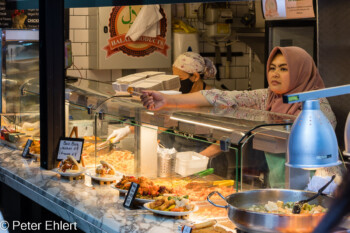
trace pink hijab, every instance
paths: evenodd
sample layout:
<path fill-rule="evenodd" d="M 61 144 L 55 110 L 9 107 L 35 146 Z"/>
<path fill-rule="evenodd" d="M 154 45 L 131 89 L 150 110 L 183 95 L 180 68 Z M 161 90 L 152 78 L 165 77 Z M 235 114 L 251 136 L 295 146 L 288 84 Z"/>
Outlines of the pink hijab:
<path fill-rule="evenodd" d="M 325 88 L 323 81 L 311 56 L 304 50 L 298 47 L 275 47 L 271 52 L 267 62 L 267 67 L 266 71 L 268 76 L 270 65 L 277 52 L 280 51 L 286 60 L 288 66 L 290 81 L 290 87 L 287 93 L 284 94 L 289 94 L 308 91 Z M 274 112 L 287 114 L 292 115 L 298 115 L 301 110 L 301 103 L 287 104 L 283 102 L 282 95 L 279 95 L 273 92 L 269 88 L 268 93 L 268 100 L 266 110 Z"/>

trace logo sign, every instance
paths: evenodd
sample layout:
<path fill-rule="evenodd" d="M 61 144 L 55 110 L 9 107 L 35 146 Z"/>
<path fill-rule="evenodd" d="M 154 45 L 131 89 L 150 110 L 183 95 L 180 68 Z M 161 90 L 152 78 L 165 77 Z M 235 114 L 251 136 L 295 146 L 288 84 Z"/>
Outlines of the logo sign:
<path fill-rule="evenodd" d="M 80 162 L 82 151 L 83 147 L 84 139 L 76 138 L 61 138 L 59 142 L 59 147 L 57 159 L 58 161 L 66 159 L 68 155 L 70 155 L 74 157 L 77 161 L 78 162 Z"/>
<path fill-rule="evenodd" d="M 165 56 L 167 56 L 167 51 L 169 47 L 166 43 L 167 22 L 166 17 L 164 10 L 160 7 L 160 12 L 163 17 L 160 21 L 160 35 L 157 35 L 157 37 L 141 36 L 137 41 L 133 41 L 128 37 L 126 38 L 125 36 L 132 25 L 142 7 L 140 4 L 135 6 L 118 6 L 114 7 L 110 15 L 109 22 L 109 26 L 110 38 L 108 41 L 108 45 L 103 48 L 107 51 L 106 59 L 107 58 L 116 53 L 121 52 L 130 56 L 137 57 L 143 57 L 151 54 L 155 52 L 159 52 Z"/>
<path fill-rule="evenodd" d="M 28 156 L 29 152 L 29 149 L 33 141 L 29 139 L 28 139 L 25 145 L 22 153 L 22 157 L 27 158 L 31 156 Z"/>
<path fill-rule="evenodd" d="M 138 187 L 139 189 L 139 184 L 132 182 L 129 189 L 124 201 L 123 206 L 127 208 L 131 208 L 134 200 L 137 193 Z"/>

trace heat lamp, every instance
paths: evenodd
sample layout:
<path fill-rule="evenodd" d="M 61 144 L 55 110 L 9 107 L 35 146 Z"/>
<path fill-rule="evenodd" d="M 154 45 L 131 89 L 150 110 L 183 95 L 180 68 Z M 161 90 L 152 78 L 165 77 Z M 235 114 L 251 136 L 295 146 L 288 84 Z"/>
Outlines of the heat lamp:
<path fill-rule="evenodd" d="M 341 163 L 338 158 L 338 145 L 336 136 L 333 128 L 327 118 L 320 109 L 319 98 L 341 95 L 350 93 L 350 85 L 344 85 L 335 87 L 312 91 L 287 95 L 286 94 L 283 98 L 284 103 L 291 103 L 302 102 L 302 111 L 294 122 L 289 136 L 287 150 L 287 159 L 286 166 L 297 168 L 310 169 L 314 169 L 322 167 L 329 167 L 338 165 Z"/>

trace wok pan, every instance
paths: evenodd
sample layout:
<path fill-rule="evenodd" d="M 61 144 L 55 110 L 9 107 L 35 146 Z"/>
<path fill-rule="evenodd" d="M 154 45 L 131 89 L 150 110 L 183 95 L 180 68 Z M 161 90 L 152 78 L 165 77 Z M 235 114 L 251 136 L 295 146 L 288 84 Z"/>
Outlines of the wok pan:
<path fill-rule="evenodd" d="M 296 202 L 300 200 L 306 199 L 316 194 L 317 193 L 296 190 L 278 189 L 263 189 L 259 190 L 252 190 L 229 195 L 225 198 L 219 192 L 215 191 L 208 195 L 207 200 L 213 205 L 217 207 L 226 208 L 228 213 L 228 218 L 241 230 L 252 233 L 271 232 L 280 232 L 287 233 L 296 232 L 305 233 L 312 232 L 325 214 L 323 213 L 308 215 L 299 214 L 283 215 L 267 213 L 256 212 L 248 210 L 252 205 L 263 205 L 271 201 L 275 202 L 279 200 L 285 202 Z M 316 204 L 328 208 L 333 200 L 330 196 L 319 196 L 308 204 Z M 214 194 L 218 194 L 221 198 L 225 200 L 227 205 L 224 206 L 216 204 L 210 199 Z"/>

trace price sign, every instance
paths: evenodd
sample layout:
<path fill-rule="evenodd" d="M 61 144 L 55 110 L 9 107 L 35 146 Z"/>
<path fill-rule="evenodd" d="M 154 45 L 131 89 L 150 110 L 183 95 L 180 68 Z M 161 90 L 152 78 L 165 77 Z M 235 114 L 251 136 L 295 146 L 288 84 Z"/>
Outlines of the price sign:
<path fill-rule="evenodd" d="M 62 160 L 66 159 L 68 155 L 70 155 L 74 157 L 77 161 L 79 163 L 80 161 L 83 147 L 84 139 L 74 138 L 62 138 L 61 140 L 60 138 L 58 153 L 57 160 Z"/>
<path fill-rule="evenodd" d="M 28 139 L 25 145 L 22 153 L 22 157 L 27 158 L 31 156 L 28 156 L 29 152 L 29 149 L 33 141 L 29 139 Z"/>
<path fill-rule="evenodd" d="M 184 226 L 182 232 L 183 233 L 191 233 L 192 232 L 192 228 L 188 226 Z"/>
<path fill-rule="evenodd" d="M 124 201 L 123 206 L 127 208 L 131 208 L 132 206 L 132 204 L 134 200 L 137 193 L 138 187 L 139 189 L 139 184 L 132 182 L 129 189 Z"/>

